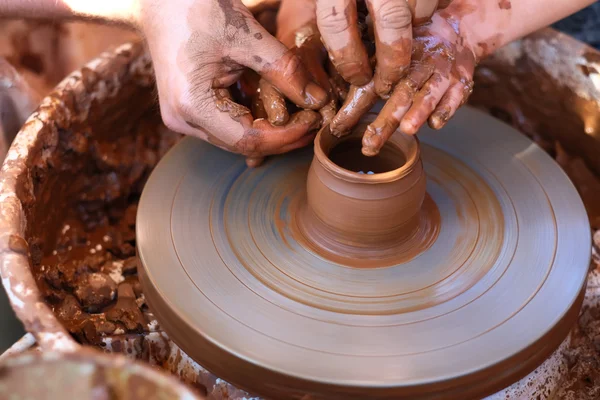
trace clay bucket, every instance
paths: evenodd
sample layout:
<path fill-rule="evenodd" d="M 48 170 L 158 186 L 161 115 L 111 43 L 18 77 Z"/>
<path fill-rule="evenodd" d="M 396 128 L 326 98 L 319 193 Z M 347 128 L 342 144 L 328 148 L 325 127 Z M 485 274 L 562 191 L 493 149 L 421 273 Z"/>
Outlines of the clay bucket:
<path fill-rule="evenodd" d="M 31 351 L 8 358 L 1 363 L 2 373 L 0 380 L 0 398 L 21 399 L 103 399 L 144 400 L 158 399 L 163 400 L 201 400 L 205 398 L 196 394 L 177 379 L 140 362 L 131 360 L 122 355 L 107 355 L 91 348 L 83 349 L 73 352 L 39 352 Z"/>
<path fill-rule="evenodd" d="M 62 218 L 63 204 L 78 194 L 69 189 L 70 178 L 85 171 L 90 153 L 86 147 L 70 149 L 71 158 L 63 158 L 63 164 L 58 164 L 58 155 L 65 152 L 65 137 L 70 134 L 88 135 L 110 141 L 121 135 L 135 135 L 132 124 L 157 113 L 154 101 L 152 70 L 149 57 L 138 44 L 130 44 L 103 55 L 65 79 L 42 103 L 21 129 L 10 149 L 0 174 L 0 270 L 2 282 L 17 315 L 42 351 L 77 351 L 80 347 L 67 332 L 41 294 L 31 271 L 32 258 L 38 245 L 30 239 L 38 234 L 51 250 L 55 232 L 48 228 Z M 578 156 L 591 170 L 600 176 L 600 94 L 597 84 L 598 75 L 589 71 L 599 70 L 600 53 L 569 37 L 547 29 L 503 49 L 479 67 L 472 103 L 511 123 L 542 145 L 559 141 L 569 154 Z M 123 337 L 102 340 L 105 351 L 123 352 L 158 365 L 179 375 L 187 383 L 204 382 L 206 391 L 215 398 L 220 398 L 216 389 L 228 390 L 230 399 L 240 399 L 245 396 L 242 392 L 215 378 L 184 354 L 160 330 L 138 334 L 134 339 Z M 556 367 L 565 361 L 560 350 L 541 368 L 516 386 L 506 389 L 500 397 L 531 399 L 536 390 L 557 388 L 563 376 Z M 585 301 L 599 301 L 600 288 L 590 288 Z M 140 341 L 152 344 L 146 347 L 134 345 Z M 586 201 L 586 205 L 593 207 L 594 201 Z"/>

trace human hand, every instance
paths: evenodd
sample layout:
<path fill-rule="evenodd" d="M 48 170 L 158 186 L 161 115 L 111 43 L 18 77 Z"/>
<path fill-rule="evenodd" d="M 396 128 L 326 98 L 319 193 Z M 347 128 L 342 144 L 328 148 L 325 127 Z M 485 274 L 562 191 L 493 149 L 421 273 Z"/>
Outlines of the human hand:
<path fill-rule="evenodd" d="M 368 0 L 364 1 L 350 0 L 316 0 L 318 26 L 331 60 L 343 78 L 354 86 L 364 86 L 373 78 L 375 92 L 381 97 L 386 98 L 399 80 L 406 72 L 410 64 L 412 43 L 412 27 L 427 21 L 438 5 L 438 0 Z M 359 24 L 359 16 L 366 14 L 365 5 L 373 23 L 377 65 L 374 75 L 369 61 L 368 53 L 361 39 L 364 35 Z M 442 6 L 446 6 L 449 1 L 444 0 Z"/>
<path fill-rule="evenodd" d="M 331 122 L 337 110 L 337 94 L 334 90 L 324 66 L 326 58 L 326 52 L 321 41 L 316 22 L 315 7 L 314 0 L 300 2 L 295 0 L 283 0 L 277 16 L 277 30 L 276 37 L 299 58 L 307 69 L 312 79 L 329 93 L 329 101 L 319 110 L 323 119 L 323 125 Z M 288 110 L 284 96 L 277 88 L 265 79 L 261 79 L 260 86 L 260 96 L 269 120 L 273 125 L 283 125 L 289 121 Z"/>
<path fill-rule="evenodd" d="M 146 36 L 155 67 L 161 112 L 165 124 L 175 131 L 199 137 L 226 150 L 245 155 L 249 165 L 257 165 L 264 156 L 286 152 L 309 144 L 314 136 L 311 132 L 318 128 L 321 118 L 314 110 L 322 108 L 328 100 L 328 94 L 314 82 L 298 57 L 268 33 L 253 17 L 240 0 L 175 0 L 167 2 L 158 0 L 142 0 L 140 27 Z M 297 112 L 282 126 L 273 126 L 265 119 L 255 119 L 249 108 L 235 102 L 228 88 L 239 80 L 247 66 L 280 90 L 282 94 L 304 110 Z"/>
<path fill-rule="evenodd" d="M 433 129 L 440 129 L 462 104 L 466 101 L 472 90 L 473 85 L 472 80 L 477 54 L 469 39 L 469 31 L 464 27 L 458 28 L 456 13 L 459 8 L 451 7 L 434 15 L 431 24 L 415 28 L 413 34 L 412 60 L 407 74 L 397 85 L 376 119 L 367 128 L 363 137 L 363 154 L 370 156 L 376 155 L 395 130 L 400 126 L 401 132 L 414 135 L 427 120 Z M 377 96 L 374 81 L 364 86 L 352 88 L 345 102 L 331 124 L 332 133 L 341 136 L 347 133 L 363 114 L 369 110 L 377 100 Z"/>

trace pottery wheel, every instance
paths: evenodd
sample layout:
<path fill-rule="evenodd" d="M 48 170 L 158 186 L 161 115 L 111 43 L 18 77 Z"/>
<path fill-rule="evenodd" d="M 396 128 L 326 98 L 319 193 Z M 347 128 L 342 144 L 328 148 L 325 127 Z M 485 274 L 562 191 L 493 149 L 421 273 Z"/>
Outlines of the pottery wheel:
<path fill-rule="evenodd" d="M 141 273 L 145 295 L 161 326 L 185 352 L 216 375 L 247 390 L 271 398 L 322 399 L 407 398 L 414 399 L 455 398 L 459 399 L 480 398 L 506 387 L 532 371 L 561 343 L 574 323 L 580 307 L 590 256 L 590 231 L 584 207 L 573 185 L 555 162 L 526 137 L 484 113 L 466 107 L 439 133 L 424 128 L 419 135 L 429 198 L 436 204 L 441 222 L 434 242 L 423 253 L 394 265 L 377 268 L 352 268 L 329 260 L 314 252 L 298 234 L 295 212 L 304 199 L 312 148 L 272 158 L 258 169 L 246 169 L 244 159 L 192 138 L 183 139 L 158 165 L 146 185 L 139 206 L 137 226 L 138 251 L 143 265 Z"/>

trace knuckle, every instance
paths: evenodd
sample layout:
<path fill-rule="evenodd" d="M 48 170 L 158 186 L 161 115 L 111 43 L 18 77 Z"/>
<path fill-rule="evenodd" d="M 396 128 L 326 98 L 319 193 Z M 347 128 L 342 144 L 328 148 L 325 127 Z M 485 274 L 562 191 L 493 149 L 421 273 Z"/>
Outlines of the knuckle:
<path fill-rule="evenodd" d="M 385 0 L 380 2 L 376 11 L 377 15 L 376 20 L 380 28 L 392 30 L 405 30 L 411 28 L 412 24 L 412 14 L 406 1 Z"/>
<path fill-rule="evenodd" d="M 348 31 L 350 27 L 349 22 L 344 12 L 333 12 L 333 7 L 330 6 L 326 7 L 318 7 L 317 12 L 317 20 L 319 29 L 321 33 L 328 34 L 337 34 Z"/>
<path fill-rule="evenodd" d="M 302 61 L 300 59 L 297 55 L 293 54 L 287 58 L 282 66 L 282 75 L 286 78 L 290 78 L 295 76 L 303 67 Z"/>

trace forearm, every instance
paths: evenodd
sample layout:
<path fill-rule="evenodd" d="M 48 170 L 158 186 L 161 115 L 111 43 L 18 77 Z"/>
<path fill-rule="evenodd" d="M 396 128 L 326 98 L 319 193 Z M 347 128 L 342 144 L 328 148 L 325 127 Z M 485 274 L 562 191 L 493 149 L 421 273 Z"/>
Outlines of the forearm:
<path fill-rule="evenodd" d="M 21 18 L 42 19 L 65 20 L 73 19 L 94 20 L 105 22 L 135 25 L 138 19 L 140 0 L 102 0 L 98 1 L 94 0 L 0 0 L 0 17 L 7 18 Z"/>
<path fill-rule="evenodd" d="M 474 3 L 470 0 L 454 0 L 449 9 L 454 7 L 454 14 L 461 9 L 464 16 L 461 20 L 460 29 L 467 29 L 469 33 L 468 37 L 470 44 L 479 58 L 484 57 L 498 48 L 551 24 L 578 11 L 595 2 L 595 0 L 563 0 L 550 2 L 546 0 L 478 0 L 477 5 L 477 10 L 465 13 L 464 9 Z"/>

